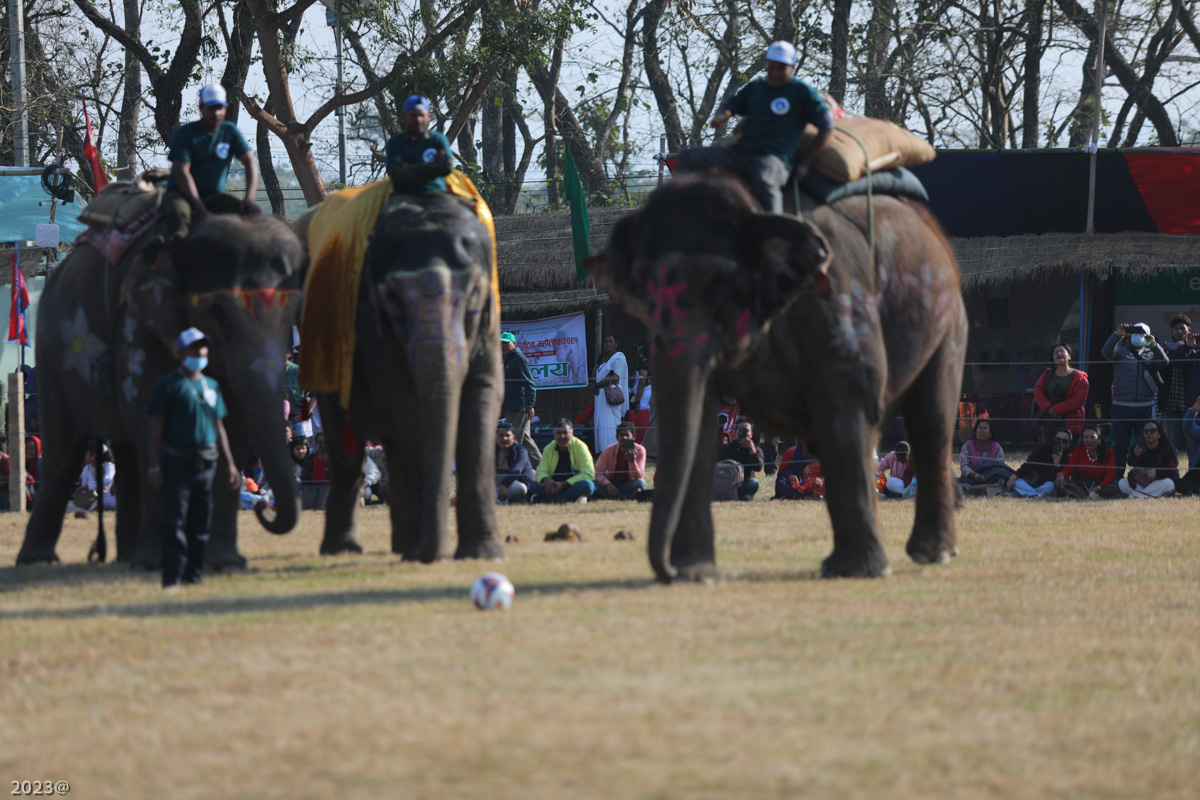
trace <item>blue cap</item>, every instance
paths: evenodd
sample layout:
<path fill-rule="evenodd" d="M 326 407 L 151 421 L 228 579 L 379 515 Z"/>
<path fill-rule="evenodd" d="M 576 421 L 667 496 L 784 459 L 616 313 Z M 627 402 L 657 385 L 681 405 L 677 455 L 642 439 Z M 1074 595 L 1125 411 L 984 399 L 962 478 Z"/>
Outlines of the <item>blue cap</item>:
<path fill-rule="evenodd" d="M 227 106 L 227 94 L 225 89 L 219 84 L 211 84 L 201 88 L 199 94 L 199 105 L 202 107 L 215 105 L 222 106 Z"/>
<path fill-rule="evenodd" d="M 403 107 L 403 112 L 408 113 L 421 108 L 427 112 L 431 110 L 429 102 L 427 98 L 421 95 L 412 95 L 405 100 Z"/>

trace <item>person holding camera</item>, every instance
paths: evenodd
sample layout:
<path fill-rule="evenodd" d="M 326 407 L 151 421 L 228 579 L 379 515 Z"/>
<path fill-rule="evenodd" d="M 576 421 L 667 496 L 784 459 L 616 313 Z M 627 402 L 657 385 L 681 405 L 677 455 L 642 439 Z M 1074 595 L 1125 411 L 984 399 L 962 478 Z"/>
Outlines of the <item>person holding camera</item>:
<path fill-rule="evenodd" d="M 635 441 L 635 426 L 627 421 L 619 424 L 616 430 L 617 442 L 606 448 L 600 455 L 595 464 L 596 487 L 592 499 L 596 500 L 611 499 L 629 500 L 634 499 L 647 488 L 644 478 L 646 457 L 646 449 Z"/>
<path fill-rule="evenodd" d="M 241 474 L 234 462 L 222 420 L 226 415 L 226 407 L 217 381 L 202 374 L 208 363 L 208 340 L 202 332 L 193 327 L 182 332 L 177 339 L 180 367 L 158 380 L 146 409 L 150 422 L 149 466 L 146 478 L 151 488 L 162 493 L 160 528 L 162 539 L 162 586 L 169 590 L 187 584 L 200 583 L 212 511 L 212 485 L 220 456 L 225 458 L 227 471 L 226 479 L 230 489 L 238 490 L 242 483 Z"/>
<path fill-rule="evenodd" d="M 1061 427 L 1056 432 L 1051 442 L 1041 444 L 1035 447 L 1026 460 L 1008 480 L 1006 485 L 1007 491 L 1023 497 L 1037 497 L 1054 495 L 1056 491 L 1056 479 L 1069 460 L 1073 439 L 1072 431 L 1066 427 Z"/>
<path fill-rule="evenodd" d="M 1118 481 L 1118 487 L 1125 496 L 1136 498 L 1161 497 L 1175 493 L 1175 481 L 1179 479 L 1177 454 L 1164 434 L 1158 421 L 1152 420 L 1144 423 L 1141 438 L 1131 449 L 1127 459 L 1129 474 Z"/>
<path fill-rule="evenodd" d="M 521 442 L 517 441 L 515 427 L 507 421 L 502 421 L 497 425 L 496 442 L 496 471 L 495 475 L 497 503 L 521 502 L 527 498 L 530 486 L 534 484 L 534 468 L 528 452 Z"/>
<path fill-rule="evenodd" d="M 1159 371 L 1169 363 L 1167 354 L 1150 333 L 1149 326 L 1144 323 L 1129 324 L 1125 323 L 1112 333 L 1102 348 L 1102 355 L 1108 360 L 1114 362 L 1114 375 L 1112 387 L 1112 424 L 1113 446 L 1118 474 L 1124 473 L 1134 427 L 1154 419 L 1156 400 L 1160 386 Z"/>
<path fill-rule="evenodd" d="M 748 501 L 753 499 L 759 488 L 759 482 L 753 475 L 764 468 L 764 457 L 762 449 L 755 444 L 752 423 L 743 417 L 736 421 L 734 440 L 721 446 L 718 452 L 718 461 L 733 461 L 741 465 L 743 472 L 743 479 L 736 489 L 738 499 Z"/>

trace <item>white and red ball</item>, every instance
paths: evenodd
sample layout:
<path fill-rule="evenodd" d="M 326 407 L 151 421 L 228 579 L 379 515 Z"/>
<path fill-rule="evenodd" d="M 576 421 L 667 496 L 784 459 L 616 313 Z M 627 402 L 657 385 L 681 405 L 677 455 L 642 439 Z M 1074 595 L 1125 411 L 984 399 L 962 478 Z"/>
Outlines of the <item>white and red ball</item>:
<path fill-rule="evenodd" d="M 514 598 L 515 590 L 513 585 L 506 576 L 494 572 L 481 575 L 473 584 L 470 591 L 470 598 L 473 604 L 480 610 L 508 610 L 511 606 Z"/>

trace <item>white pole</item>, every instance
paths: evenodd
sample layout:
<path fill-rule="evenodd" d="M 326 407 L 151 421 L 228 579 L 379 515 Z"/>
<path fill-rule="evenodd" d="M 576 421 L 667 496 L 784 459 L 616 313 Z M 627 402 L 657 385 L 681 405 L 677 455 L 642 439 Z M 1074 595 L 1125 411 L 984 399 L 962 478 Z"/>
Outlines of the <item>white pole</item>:
<path fill-rule="evenodd" d="M 344 188 L 347 183 L 346 120 L 346 106 L 339 106 L 337 110 L 338 124 L 339 168 L 339 181 Z M 336 93 L 340 96 L 344 91 L 343 52 L 343 42 L 340 18 L 342 3 L 338 0 L 336 5 L 334 26 L 337 72 L 337 84 Z"/>
<path fill-rule="evenodd" d="M 664 180 L 665 166 L 665 161 L 667 153 L 667 138 L 665 133 L 660 135 L 660 149 L 658 159 L 658 185 L 661 186 Z"/>
<path fill-rule="evenodd" d="M 25 167 L 30 166 L 28 147 L 28 114 L 26 106 L 25 79 L 25 56 L 23 0 L 9 0 L 10 34 L 10 52 L 12 100 L 16 115 L 14 137 L 14 166 Z"/>
<path fill-rule="evenodd" d="M 1095 71 L 1094 103 L 1090 151 L 1089 182 L 1089 193 L 1087 215 L 1086 234 L 1094 234 L 1094 218 L 1097 156 L 1098 152 L 1098 142 L 1101 112 L 1102 91 L 1105 69 L 1106 9 L 1108 0 L 1097 0 L 1098 14 L 1098 34 L 1097 61 Z"/>

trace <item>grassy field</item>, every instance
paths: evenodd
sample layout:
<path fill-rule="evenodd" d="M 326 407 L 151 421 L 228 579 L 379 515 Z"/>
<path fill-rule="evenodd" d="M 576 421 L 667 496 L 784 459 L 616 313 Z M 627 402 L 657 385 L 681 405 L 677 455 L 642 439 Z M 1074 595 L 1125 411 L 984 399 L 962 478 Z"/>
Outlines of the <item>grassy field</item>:
<path fill-rule="evenodd" d="M 500 508 L 504 534 L 518 536 L 505 563 L 402 564 L 387 553 L 387 518 L 377 507 L 365 510 L 364 556 L 332 559 L 315 556 L 322 519 L 307 511 L 292 535 L 272 538 L 243 515 L 242 546 L 253 567 L 165 597 L 154 576 L 82 563 L 95 524 L 68 518 L 59 552 L 66 566 L 0 570 L 0 775 L 7 780 L 66 780 L 78 798 L 459 798 L 481 793 L 518 798 L 1196 798 L 1200 787 L 1200 501 L 1065 503 L 1000 499 L 968 502 L 959 517 L 961 555 L 950 567 L 918 568 L 902 555 L 913 505 L 894 501 L 881 508 L 895 575 L 880 581 L 818 581 L 813 575 L 830 546 L 828 518 L 822 503 L 730 503 L 718 505 L 719 559 L 728 579 L 714 586 L 652 584 L 644 550 L 648 505 Z M 518 587 L 512 611 L 479 613 L 466 600 L 471 580 L 495 567 Z M 13 564 L 25 516 L 0 515 L 0 564 Z M 583 527 L 585 543 L 542 542 L 542 534 L 568 520 Z M 620 528 L 635 530 L 637 542 L 613 541 Z"/>

